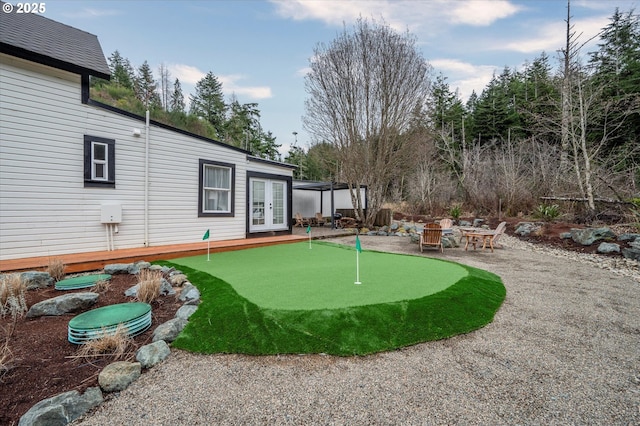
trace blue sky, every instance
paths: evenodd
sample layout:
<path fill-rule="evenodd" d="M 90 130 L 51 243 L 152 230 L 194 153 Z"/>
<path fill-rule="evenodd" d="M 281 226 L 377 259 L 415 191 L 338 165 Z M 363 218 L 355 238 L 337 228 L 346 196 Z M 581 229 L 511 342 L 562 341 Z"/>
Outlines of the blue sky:
<path fill-rule="evenodd" d="M 147 59 L 158 79 L 160 63 L 168 66 L 172 79 L 179 78 L 186 98 L 193 90 L 195 83 L 210 71 L 222 82 L 225 95 L 235 95 L 241 103 L 258 102 L 261 113 L 262 128 L 274 132 L 283 157 L 296 139 L 298 145 L 307 148 L 313 137 L 303 130 L 302 119 L 305 99 L 304 76 L 317 43 L 329 44 L 345 26 L 349 27 L 360 16 L 385 22 L 400 31 L 408 31 L 417 37 L 418 47 L 437 75 L 442 72 L 453 90 L 457 89 L 464 100 L 475 89 L 479 94 L 495 72 L 499 74 L 505 66 L 518 69 L 545 51 L 556 65 L 557 51 L 564 45 L 566 10 L 566 0 L 244 0 L 154 1 L 150 0 L 106 1 L 74 0 L 47 0 L 44 16 L 98 35 L 106 58 L 116 49 L 137 68 Z M 572 21 L 585 42 L 607 24 L 617 6 L 622 12 L 637 8 L 640 0 L 571 0 Z M 594 49 L 592 43 L 583 49 L 584 53 Z"/>

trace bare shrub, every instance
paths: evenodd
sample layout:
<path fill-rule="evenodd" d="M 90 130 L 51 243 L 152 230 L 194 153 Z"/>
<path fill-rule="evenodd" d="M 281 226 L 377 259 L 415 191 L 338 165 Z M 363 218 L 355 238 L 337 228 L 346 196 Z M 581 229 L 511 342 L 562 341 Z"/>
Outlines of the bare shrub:
<path fill-rule="evenodd" d="M 83 344 L 78 351 L 78 357 L 83 358 L 87 358 L 110 357 L 114 359 L 119 359 L 126 353 L 133 340 L 128 334 L 128 330 L 123 324 L 119 324 L 116 328 L 114 332 L 110 332 L 103 330 L 96 339 L 91 340 Z"/>
<path fill-rule="evenodd" d="M 148 269 L 142 269 L 138 276 L 139 280 L 137 298 L 140 302 L 151 303 L 159 297 L 162 283 L 162 273 L 159 271 L 152 271 Z"/>
<path fill-rule="evenodd" d="M 51 277 L 53 277 L 57 282 L 64 278 L 66 266 L 60 258 L 54 258 L 49 260 L 47 271 Z"/>
<path fill-rule="evenodd" d="M 11 364 L 13 361 L 13 355 L 9 347 L 10 336 L 8 332 L 2 328 L 4 336 L 1 344 L 0 342 L 0 383 L 3 377 L 11 368 Z"/>
<path fill-rule="evenodd" d="M 96 293 L 103 294 L 107 292 L 109 290 L 110 286 L 110 281 L 108 280 L 99 280 L 95 282 L 95 284 L 91 287 L 91 291 Z"/>
<path fill-rule="evenodd" d="M 27 313 L 27 307 L 25 295 L 26 293 L 26 284 L 22 279 L 20 274 L 8 274 L 2 276 L 0 279 L 0 317 L 10 316 L 13 319 L 21 318 Z"/>

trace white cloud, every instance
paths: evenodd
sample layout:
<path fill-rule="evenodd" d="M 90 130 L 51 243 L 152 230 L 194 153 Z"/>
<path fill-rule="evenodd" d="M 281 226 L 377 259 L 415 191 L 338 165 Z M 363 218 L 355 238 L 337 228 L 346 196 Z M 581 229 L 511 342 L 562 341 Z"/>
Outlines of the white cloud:
<path fill-rule="evenodd" d="M 122 12 L 117 10 L 111 9 L 102 9 L 84 8 L 72 13 L 66 13 L 62 15 L 72 18 L 90 19 L 95 18 L 99 18 L 105 16 L 113 16 L 122 14 Z"/>
<path fill-rule="evenodd" d="M 454 59 L 437 59 L 429 62 L 439 72 L 448 77 L 448 83 L 452 93 L 457 89 L 462 100 L 466 101 L 474 90 L 479 95 L 489 82 L 498 67 L 491 65 L 475 65 Z"/>
<path fill-rule="evenodd" d="M 303 67 L 305 68 L 301 68 L 296 71 L 295 75 L 299 77 L 305 77 L 311 72 L 311 68 L 309 67 Z"/>
<path fill-rule="evenodd" d="M 266 86 L 244 86 L 238 83 L 245 77 L 239 75 L 216 75 L 219 81 L 222 85 L 223 92 L 228 96 L 235 93 L 237 95 L 245 96 L 253 100 L 271 98 L 273 95 L 270 87 Z M 171 74 L 172 78 L 178 78 L 181 83 L 186 83 L 187 86 L 195 86 L 200 80 L 206 76 L 206 73 L 200 70 L 196 67 L 184 64 L 171 64 L 167 66 Z"/>
<path fill-rule="evenodd" d="M 536 34 L 525 39 L 512 41 L 503 45 L 498 48 L 524 53 L 528 53 L 553 52 L 563 48 L 566 44 L 566 22 L 559 20 L 540 27 Z M 590 41 L 593 37 L 598 35 L 602 28 L 606 26 L 608 22 L 608 17 L 604 16 L 586 18 L 571 22 L 574 26 L 573 30 L 578 37 L 578 44 L 585 43 L 593 44 L 596 41 Z"/>
<path fill-rule="evenodd" d="M 350 1 L 338 0 L 311 1 L 303 0 L 270 0 L 276 7 L 276 12 L 282 17 L 298 21 L 309 20 L 318 20 L 332 26 L 341 27 L 344 23 L 348 24 L 352 23 L 359 17 L 378 19 L 382 18 L 388 24 L 396 30 L 401 31 L 408 29 L 413 31 L 420 27 L 426 30 L 432 27 L 450 24 L 458 24 L 478 26 L 487 26 L 500 19 L 509 17 L 522 9 L 507 0 L 474 0 L 460 1 L 438 0 L 423 1 L 407 0 L 354 0 Z"/>

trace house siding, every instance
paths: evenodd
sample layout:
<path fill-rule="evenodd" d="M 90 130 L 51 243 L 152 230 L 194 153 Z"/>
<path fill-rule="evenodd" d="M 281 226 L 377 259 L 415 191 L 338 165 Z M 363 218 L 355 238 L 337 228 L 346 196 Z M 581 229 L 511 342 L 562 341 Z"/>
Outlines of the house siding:
<path fill-rule="evenodd" d="M 0 53 L 0 85 L 2 92 L 0 106 L 0 259 L 58 255 L 107 249 L 106 226 L 100 222 L 101 205 L 119 203 L 122 207 L 122 220 L 114 237 L 114 249 L 145 247 L 144 205 L 145 181 L 145 126 L 143 121 L 88 104 L 81 104 L 81 76 Z M 246 231 L 246 153 L 156 126 L 150 125 L 149 136 L 148 246 L 198 242 L 206 230 L 211 229 L 211 240 L 244 239 Z M 235 164 L 235 217 L 198 218 L 199 159 L 222 161 Z M 84 155 L 83 142 L 85 134 L 115 140 L 116 188 L 84 187 Z M 290 169 L 254 163 L 260 171 L 291 176 Z M 142 130 L 142 136 L 133 136 L 134 127 Z"/>

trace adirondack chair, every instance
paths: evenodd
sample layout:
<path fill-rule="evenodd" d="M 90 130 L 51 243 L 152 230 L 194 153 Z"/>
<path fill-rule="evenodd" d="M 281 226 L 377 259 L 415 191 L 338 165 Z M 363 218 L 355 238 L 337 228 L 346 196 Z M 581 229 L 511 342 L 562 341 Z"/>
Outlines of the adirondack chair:
<path fill-rule="evenodd" d="M 422 234 L 421 233 L 419 244 L 421 253 L 423 250 L 423 246 L 433 246 L 440 249 L 443 253 L 442 236 L 442 229 L 439 224 L 434 223 L 426 224 Z"/>
<path fill-rule="evenodd" d="M 324 226 L 326 222 L 323 216 L 322 217 L 322 213 L 319 212 L 315 214 L 315 221 L 318 226 Z"/>
<path fill-rule="evenodd" d="M 296 224 L 295 222 L 294 226 L 298 226 L 306 228 L 310 223 L 308 219 L 307 218 L 303 218 L 301 214 L 299 212 L 295 214 L 295 218 Z"/>
<path fill-rule="evenodd" d="M 499 243 L 500 238 L 504 233 L 506 226 L 506 222 L 501 222 L 496 228 L 494 232 L 494 235 L 491 239 L 490 244 L 493 248 L 502 248 L 502 247 Z"/>
<path fill-rule="evenodd" d="M 442 219 L 441 219 L 439 223 L 442 230 L 443 235 L 447 236 L 448 235 L 453 235 L 453 223 L 452 219 L 446 218 Z"/>

